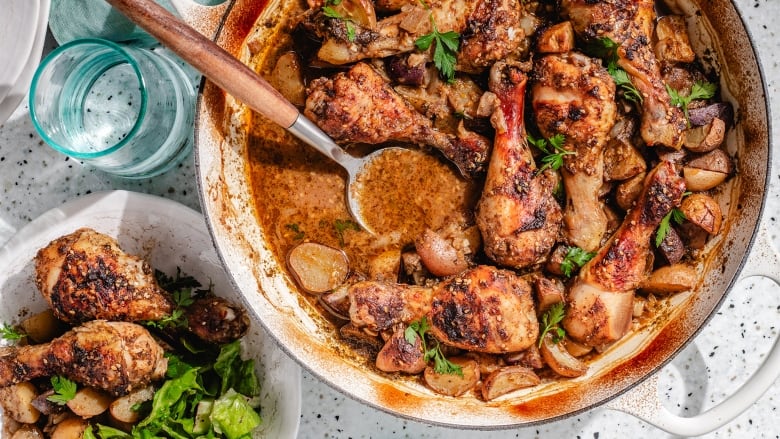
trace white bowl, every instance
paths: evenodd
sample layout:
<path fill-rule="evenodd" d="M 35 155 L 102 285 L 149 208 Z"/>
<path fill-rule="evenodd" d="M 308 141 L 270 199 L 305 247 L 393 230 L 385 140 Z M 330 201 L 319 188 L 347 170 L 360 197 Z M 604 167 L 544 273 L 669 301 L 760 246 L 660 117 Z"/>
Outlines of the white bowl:
<path fill-rule="evenodd" d="M 73 200 L 40 216 L 14 235 L 0 251 L 0 323 L 17 324 L 23 315 L 43 311 L 47 305 L 33 283 L 33 259 L 37 251 L 54 239 L 82 227 L 89 227 L 116 238 L 124 251 L 144 257 L 152 266 L 169 274 L 175 273 L 177 267 L 206 285 L 212 282 L 218 295 L 238 303 L 242 302 L 242 297 L 232 286 L 215 251 L 203 218 L 200 214 L 178 203 L 154 196 L 124 191 L 110 191 L 93 194 Z M 301 372 L 299 366 L 280 350 L 259 324 L 254 324 L 243 340 L 244 357 L 255 357 L 262 386 L 261 412 L 263 423 L 255 436 L 261 438 L 296 438 L 301 412 Z"/>
<path fill-rule="evenodd" d="M 0 15 L 0 123 L 5 122 L 26 95 L 33 75 L 40 61 L 47 30 L 48 18 L 51 0 L 3 0 L 4 13 Z"/>

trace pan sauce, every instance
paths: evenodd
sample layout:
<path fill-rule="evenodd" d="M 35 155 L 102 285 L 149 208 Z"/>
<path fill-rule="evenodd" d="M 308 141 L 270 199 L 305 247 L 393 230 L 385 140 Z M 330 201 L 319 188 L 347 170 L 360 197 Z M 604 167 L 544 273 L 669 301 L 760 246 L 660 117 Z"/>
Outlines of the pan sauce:
<path fill-rule="evenodd" d="M 349 256 L 353 268 L 365 271 L 367 258 L 388 249 L 400 247 L 410 243 L 426 227 L 435 228 L 449 217 L 465 223 L 470 221 L 477 192 L 474 187 L 463 182 L 437 155 L 412 153 L 417 170 L 410 172 L 395 164 L 383 172 L 381 182 L 372 181 L 374 189 L 364 196 L 377 207 L 365 209 L 370 212 L 369 222 L 379 233 L 374 237 L 348 226 L 339 228 L 336 224 L 343 224 L 350 219 L 344 200 L 344 175 L 339 167 L 284 134 L 257 115 L 253 115 L 248 152 L 250 184 L 260 223 L 266 231 L 269 245 L 279 261 L 283 261 L 288 249 L 301 240 L 309 240 L 344 249 Z M 255 57 L 256 70 L 268 72 L 273 67 L 275 56 Z M 421 194 L 437 194 L 437 198 L 423 197 L 424 201 L 401 205 L 400 200 L 411 200 L 419 198 Z M 409 185 L 409 176 L 427 175 L 437 178 L 421 178 Z M 686 294 L 676 300 L 678 306 L 686 302 L 691 296 Z M 654 318 L 645 314 L 642 323 L 653 323 Z M 723 191 L 718 198 L 725 201 L 729 198 L 728 191 Z M 668 307 L 658 304 L 664 315 L 670 313 Z M 303 299 L 313 303 L 317 301 L 310 296 L 302 294 Z M 277 54 L 285 48 L 285 44 L 279 44 Z M 289 37 L 282 35 L 279 40 L 289 42 Z M 441 188 L 447 189 L 448 194 L 441 194 Z M 421 189 L 420 183 L 429 185 Z"/>

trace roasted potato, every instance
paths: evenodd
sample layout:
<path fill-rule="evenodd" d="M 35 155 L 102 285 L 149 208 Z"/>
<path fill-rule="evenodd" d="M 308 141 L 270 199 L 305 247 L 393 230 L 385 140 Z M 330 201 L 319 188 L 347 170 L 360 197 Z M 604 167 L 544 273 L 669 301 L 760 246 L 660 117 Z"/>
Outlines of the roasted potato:
<path fill-rule="evenodd" d="M 312 242 L 304 242 L 293 247 L 287 255 L 287 264 L 296 281 L 301 288 L 310 293 L 318 294 L 333 290 L 344 282 L 349 272 L 349 264 L 346 254 L 341 250 L 321 244 Z"/>
<path fill-rule="evenodd" d="M 671 294 L 689 290 L 696 286 L 698 275 L 694 268 L 686 264 L 673 264 L 675 265 L 666 266 L 659 268 L 651 273 L 645 280 L 640 283 L 639 289 L 644 292 L 662 295 Z"/>
<path fill-rule="evenodd" d="M 604 177 L 605 181 L 623 181 L 642 173 L 646 172 L 647 166 L 644 158 L 638 149 L 628 142 L 615 139 L 607 145 L 604 151 Z"/>
<path fill-rule="evenodd" d="M 423 263 L 428 270 L 436 276 L 448 276 L 460 273 L 468 268 L 468 261 L 465 259 L 464 254 L 456 249 L 451 241 L 446 239 L 439 234 L 427 228 L 422 235 L 415 242 L 415 248 Z"/>
<path fill-rule="evenodd" d="M 692 194 L 684 198 L 681 204 L 680 208 L 689 222 L 698 226 L 704 230 L 710 235 L 714 235 L 720 232 L 723 216 L 720 206 L 716 200 L 707 194 Z"/>
<path fill-rule="evenodd" d="M 488 401 L 503 395 L 519 389 L 538 385 L 541 381 L 534 371 L 528 368 L 521 366 L 506 366 L 491 373 L 484 379 L 481 390 L 483 398 Z"/>
<path fill-rule="evenodd" d="M 657 42 L 655 46 L 655 53 L 657 58 L 661 61 L 680 63 L 689 63 L 694 61 L 696 56 L 691 46 L 684 17 L 676 15 L 667 15 L 658 19 L 656 26 L 656 32 Z"/>
<path fill-rule="evenodd" d="M 137 422 L 140 418 L 139 412 L 133 409 L 134 405 L 147 401 L 152 400 L 155 391 L 153 386 L 147 386 L 136 390 L 129 394 L 114 400 L 109 406 L 109 411 L 113 419 L 122 423 L 132 423 Z"/>
<path fill-rule="evenodd" d="M 36 425 L 32 424 L 23 424 L 19 429 L 15 431 L 11 437 L 11 439 L 44 439 L 44 434 Z"/>
<path fill-rule="evenodd" d="M 694 127 L 689 129 L 685 132 L 684 145 L 689 150 L 697 153 L 701 153 L 713 151 L 721 145 L 724 139 L 726 130 L 726 125 L 724 121 L 718 118 L 714 118 L 711 122 L 705 125 Z"/>
<path fill-rule="evenodd" d="M 50 439 L 78 439 L 83 437 L 85 431 L 89 425 L 88 421 L 77 416 L 70 416 L 55 425 L 50 435 Z"/>
<path fill-rule="evenodd" d="M 683 170 L 684 179 L 686 184 L 686 188 L 691 191 L 704 191 L 709 190 L 717 186 L 727 179 L 728 174 L 724 173 L 686 166 Z"/>
<path fill-rule="evenodd" d="M 23 382 L 6 387 L 0 388 L 0 404 L 7 415 L 16 421 L 24 424 L 28 424 L 37 422 L 40 416 L 40 412 L 32 405 L 32 401 L 39 395 L 34 385 L 28 382 Z"/>
<path fill-rule="evenodd" d="M 642 172 L 618 184 L 615 191 L 615 200 L 620 208 L 626 211 L 633 207 L 634 203 L 639 196 L 644 186 L 644 180 L 646 176 L 646 172 Z"/>
<path fill-rule="evenodd" d="M 302 64 L 298 56 L 295 52 L 288 52 L 281 55 L 278 59 L 270 76 L 269 81 L 273 86 L 278 91 L 294 105 L 301 107 L 305 104 L 305 89 Z"/>
<path fill-rule="evenodd" d="M 731 159 L 726 152 L 720 149 L 714 149 L 714 150 L 693 159 L 688 162 L 686 166 L 705 170 L 727 174 L 727 175 L 733 172 L 733 164 Z"/>
<path fill-rule="evenodd" d="M 426 384 L 432 389 L 438 393 L 450 396 L 460 396 L 475 387 L 480 378 L 480 370 L 476 360 L 466 357 L 453 357 L 448 360 L 461 367 L 462 375 L 454 374 L 441 374 L 436 372 L 433 367 L 429 366 L 425 369 L 423 377 Z"/>
<path fill-rule="evenodd" d="M 66 330 L 67 326 L 55 317 L 52 310 L 48 309 L 42 312 L 32 315 L 21 322 L 19 326 L 31 341 L 37 344 L 47 342 L 60 335 Z"/>
<path fill-rule="evenodd" d="M 536 292 L 537 300 L 537 314 L 542 315 L 550 306 L 564 301 L 565 292 L 565 288 L 562 282 L 556 278 L 550 278 L 540 275 L 534 276 L 533 283 Z"/>
<path fill-rule="evenodd" d="M 112 397 L 105 393 L 89 387 L 83 387 L 78 389 L 74 397 L 67 402 L 68 408 L 75 414 L 86 419 L 99 415 L 107 410 L 112 401 Z"/>

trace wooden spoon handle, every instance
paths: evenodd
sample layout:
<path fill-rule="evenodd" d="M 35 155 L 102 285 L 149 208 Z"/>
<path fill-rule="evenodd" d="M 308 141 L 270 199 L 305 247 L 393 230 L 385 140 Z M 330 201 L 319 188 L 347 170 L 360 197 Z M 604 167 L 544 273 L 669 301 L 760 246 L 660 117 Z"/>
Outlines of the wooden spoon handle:
<path fill-rule="evenodd" d="M 254 71 L 242 63 L 225 50 L 198 32 L 152 0 L 105 0 L 146 31 L 221 88 L 259 113 L 285 128 L 291 127 L 299 115 L 297 108 L 293 105 Z"/>

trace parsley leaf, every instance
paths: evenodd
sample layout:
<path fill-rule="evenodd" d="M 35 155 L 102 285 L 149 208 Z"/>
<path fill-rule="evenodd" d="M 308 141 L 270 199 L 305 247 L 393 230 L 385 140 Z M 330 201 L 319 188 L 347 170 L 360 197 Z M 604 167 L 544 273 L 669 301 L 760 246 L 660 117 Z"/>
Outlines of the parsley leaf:
<path fill-rule="evenodd" d="M 185 328 L 189 325 L 184 309 L 194 303 L 193 290 L 202 286 L 194 277 L 182 274 L 178 266 L 175 277 L 170 277 L 161 271 L 157 270 L 155 274 L 159 285 L 164 289 L 170 293 L 175 306 L 171 314 L 155 321 L 147 321 L 141 322 L 146 326 L 163 330 L 167 328 Z M 205 292 L 211 291 L 213 286 L 211 284 L 207 290 L 198 290 L 198 294 Z"/>
<path fill-rule="evenodd" d="M 543 327 L 539 337 L 538 347 L 541 347 L 545 335 L 550 331 L 554 331 L 553 338 L 553 342 L 557 343 L 563 340 L 565 333 L 564 329 L 558 326 L 565 316 L 564 306 L 563 302 L 558 302 L 550 307 L 541 317 Z"/>
<path fill-rule="evenodd" d="M 345 243 L 344 238 L 344 231 L 352 229 L 350 230 L 360 231 L 360 226 L 356 223 L 350 220 L 346 220 L 336 219 L 333 224 L 340 246 L 344 247 Z"/>
<path fill-rule="evenodd" d="M 453 81 L 455 72 L 454 68 L 456 61 L 460 35 L 458 32 L 450 31 L 443 33 L 439 32 L 432 13 L 429 16 L 433 31 L 416 39 L 415 44 L 418 49 L 422 51 L 428 50 L 432 43 L 435 41 L 434 54 L 433 58 L 434 64 L 444 78 L 449 82 Z"/>
<path fill-rule="evenodd" d="M 620 87 L 624 92 L 623 96 L 630 101 L 638 104 L 642 104 L 643 98 L 641 94 L 631 81 L 626 71 L 618 67 L 616 63 L 610 62 L 607 67 L 609 73 L 612 77 L 618 87 Z"/>
<path fill-rule="evenodd" d="M 656 247 L 660 247 L 660 246 L 668 233 L 670 228 L 670 223 L 672 220 L 679 225 L 683 223 L 686 219 L 685 215 L 682 211 L 677 208 L 673 208 L 668 214 L 664 216 L 659 225 L 656 234 L 655 243 Z"/>
<path fill-rule="evenodd" d="M 16 328 L 4 323 L 0 328 L 0 338 L 11 341 L 15 341 L 21 339 L 27 335 L 20 331 Z"/>
<path fill-rule="evenodd" d="M 563 148 L 565 136 L 559 133 L 548 139 L 542 138 L 538 139 L 529 134 L 527 136 L 528 142 L 536 147 L 546 155 L 540 161 L 544 164 L 537 172 L 537 174 L 543 172 L 545 169 L 550 168 L 557 171 L 563 164 L 563 157 L 566 155 L 576 155 L 576 152 L 567 150 Z"/>
<path fill-rule="evenodd" d="M 439 341 L 434 339 L 436 345 L 429 349 L 426 342 L 425 334 L 429 331 L 430 327 L 426 317 L 423 317 L 418 320 L 411 322 L 404 332 L 404 337 L 407 342 L 414 345 L 418 337 L 421 341 L 424 354 L 424 361 L 428 362 L 432 359 L 434 362 L 434 369 L 437 374 L 455 374 L 463 377 L 462 368 L 446 359 L 441 350 Z"/>
<path fill-rule="evenodd" d="M 680 95 L 678 91 L 665 84 L 667 92 L 671 98 L 671 105 L 682 108 L 685 115 L 688 126 L 690 127 L 689 112 L 688 107 L 691 101 L 699 99 L 708 99 L 714 97 L 717 86 L 713 83 L 701 81 L 696 81 L 692 86 L 690 94 L 686 96 Z"/>
<path fill-rule="evenodd" d="M 581 267 L 595 256 L 597 252 L 588 252 L 578 247 L 569 247 L 568 251 L 560 265 L 561 270 L 566 277 L 571 277 L 571 276 L 576 264 L 577 267 Z"/>
<path fill-rule="evenodd" d="M 305 237 L 305 233 L 301 230 L 299 225 L 296 223 L 292 223 L 290 224 L 286 224 L 285 227 L 293 232 L 294 232 L 293 239 L 296 240 L 300 240 L 304 238 Z"/>
<path fill-rule="evenodd" d="M 55 393 L 45 398 L 49 401 L 61 405 L 65 405 L 66 403 L 74 398 L 77 390 L 77 384 L 73 381 L 61 376 L 53 376 L 50 380 Z"/>
<path fill-rule="evenodd" d="M 637 104 L 642 104 L 643 98 L 641 94 L 631 81 L 627 72 L 618 66 L 619 58 L 617 52 L 619 46 L 615 41 L 608 37 L 601 37 L 590 44 L 586 47 L 586 51 L 591 55 L 606 61 L 608 72 L 613 79 L 617 87 L 623 90 L 625 98 Z"/>
<path fill-rule="evenodd" d="M 347 36 L 348 41 L 353 42 L 355 41 L 356 34 L 356 30 L 355 25 L 352 19 L 346 17 L 331 7 L 326 5 L 322 7 L 322 11 L 326 17 L 339 20 L 343 22 L 346 28 Z M 340 1 L 330 1 L 326 4 L 330 4 L 336 6 L 342 2 Z"/>

